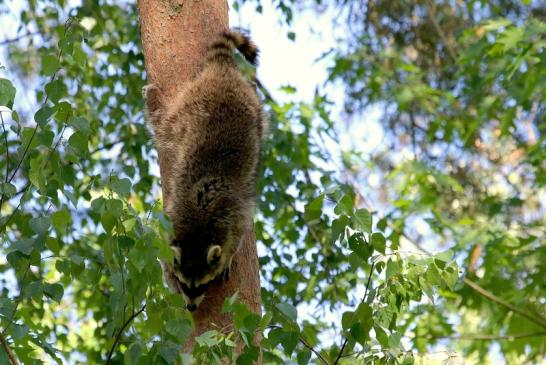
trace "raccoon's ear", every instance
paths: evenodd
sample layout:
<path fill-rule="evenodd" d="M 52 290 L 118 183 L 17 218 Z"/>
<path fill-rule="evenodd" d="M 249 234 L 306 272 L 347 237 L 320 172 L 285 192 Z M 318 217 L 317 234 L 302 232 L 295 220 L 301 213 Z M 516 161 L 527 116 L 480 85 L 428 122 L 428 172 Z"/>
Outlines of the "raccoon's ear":
<path fill-rule="evenodd" d="M 209 265 L 216 263 L 220 259 L 222 251 L 222 248 L 218 245 L 214 245 L 209 248 L 207 256 L 207 261 Z"/>
<path fill-rule="evenodd" d="M 171 246 L 171 247 L 175 261 L 181 262 L 181 256 L 182 252 L 180 247 L 176 246 Z"/>

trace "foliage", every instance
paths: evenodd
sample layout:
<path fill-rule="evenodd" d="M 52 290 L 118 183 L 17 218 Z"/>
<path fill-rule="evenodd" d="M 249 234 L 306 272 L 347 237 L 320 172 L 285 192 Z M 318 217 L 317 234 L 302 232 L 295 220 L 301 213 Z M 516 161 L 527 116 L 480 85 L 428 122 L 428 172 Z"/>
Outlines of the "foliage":
<path fill-rule="evenodd" d="M 480 364 L 492 360 L 491 341 L 496 341 L 507 363 L 534 363 L 544 358 L 545 315 L 545 139 L 546 25 L 532 5 L 512 1 L 474 2 L 371 1 L 363 8 L 351 0 L 309 3 L 275 1 L 290 40 L 299 39 L 290 27 L 299 13 L 320 12 L 337 5 L 348 30 L 325 58 L 330 62 L 328 86 L 341 82 L 346 91 L 345 113 L 338 118 L 326 89 L 318 88 L 313 101 L 301 102 L 292 86 L 280 90 L 290 101 L 275 101 L 264 87 L 262 91 L 273 125 L 263 158 L 256 223 L 257 242 L 264 248 L 261 261 L 263 316 L 251 312 L 234 297 L 226 301 L 224 310 L 233 314 L 234 328 L 209 331 L 196 338 L 192 355 L 178 352 L 192 331 L 191 317 L 183 308 L 182 298 L 165 289 L 158 259 L 173 260 L 165 239 L 172 228 L 161 207 L 156 155 L 143 115 L 140 91 L 145 79 L 135 4 L 98 1 L 74 5 L 59 1 L 29 1 L 18 14 L 19 38 L 1 45 L 8 50 L 5 68 L 0 70 L 0 113 L 2 125 L 0 145 L 0 341 L 0 363 L 10 363 L 8 348 L 21 363 L 110 363 L 139 364 L 217 363 L 225 357 L 239 364 L 251 364 L 262 351 L 264 363 L 331 364 L 412 364 L 439 350 L 447 364 L 462 357 Z M 384 107 L 385 144 L 371 152 L 328 148 L 340 140 L 342 116 L 355 125 L 368 109 Z M 257 333 L 264 335 L 259 349 L 253 341 Z M 238 341 L 244 344 L 240 356 L 235 349 Z M 376 175 L 381 183 L 374 184 L 367 177 Z"/>

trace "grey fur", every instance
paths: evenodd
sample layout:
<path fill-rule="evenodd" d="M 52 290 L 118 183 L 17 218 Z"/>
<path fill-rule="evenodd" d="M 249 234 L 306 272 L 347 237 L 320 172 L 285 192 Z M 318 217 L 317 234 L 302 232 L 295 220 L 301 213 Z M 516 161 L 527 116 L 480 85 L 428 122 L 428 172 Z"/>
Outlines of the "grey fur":
<path fill-rule="evenodd" d="M 183 85 L 172 102 L 166 103 L 158 86 L 150 85 L 144 89 L 151 124 L 159 153 L 171 169 L 172 175 L 166 188 L 170 198 L 165 208 L 173 223 L 175 236 L 170 245 L 178 248 L 174 265 L 162 263 L 165 279 L 169 286 L 184 295 L 189 309 L 195 309 L 203 298 L 202 289 L 213 280 L 228 274 L 233 256 L 240 246 L 243 235 L 252 222 L 256 184 L 256 173 L 263 135 L 266 127 L 263 109 L 255 88 L 244 79 L 233 59 L 234 48 L 238 48 L 250 62 L 255 63 L 258 49 L 247 37 L 237 32 L 229 31 L 221 34 L 211 45 L 201 71 L 195 79 Z"/>

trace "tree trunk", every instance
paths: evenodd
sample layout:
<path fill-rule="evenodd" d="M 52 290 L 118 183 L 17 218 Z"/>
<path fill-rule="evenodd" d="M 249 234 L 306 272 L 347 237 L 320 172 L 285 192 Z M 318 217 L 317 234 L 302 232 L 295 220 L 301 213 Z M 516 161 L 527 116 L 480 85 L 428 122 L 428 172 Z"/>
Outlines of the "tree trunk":
<path fill-rule="evenodd" d="M 166 100 L 172 100 L 181 85 L 195 76 L 203 59 L 207 46 L 216 34 L 228 28 L 228 6 L 226 0 L 138 0 L 138 10 L 141 21 L 141 37 L 148 79 L 148 84 L 154 84 L 162 88 Z M 221 313 L 224 300 L 238 290 L 240 300 L 256 313 L 261 313 L 259 272 L 254 232 L 250 230 L 246 234 L 241 248 L 234 258 L 230 279 L 220 284 L 212 284 L 204 301 L 193 314 L 196 329 L 184 349 L 190 352 L 195 337 L 208 330 L 215 328 L 231 328 L 232 321 L 230 317 Z M 159 155 L 160 171 L 162 181 L 164 206 L 169 197 L 165 189 L 172 167 L 168 163 L 164 156 Z"/>

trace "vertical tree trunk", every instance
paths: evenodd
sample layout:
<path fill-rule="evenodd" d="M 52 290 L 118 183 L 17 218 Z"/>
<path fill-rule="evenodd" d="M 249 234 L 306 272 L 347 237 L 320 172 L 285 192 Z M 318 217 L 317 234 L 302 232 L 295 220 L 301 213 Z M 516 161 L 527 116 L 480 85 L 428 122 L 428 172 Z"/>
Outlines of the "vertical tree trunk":
<path fill-rule="evenodd" d="M 228 6 L 226 0 L 138 0 L 138 10 L 141 21 L 141 36 L 146 68 L 148 75 L 148 83 L 158 85 L 164 91 L 166 99 L 172 99 L 181 85 L 195 76 L 203 59 L 207 46 L 216 34 L 228 28 Z M 209 329 L 218 328 L 231 328 L 231 318 L 220 313 L 225 298 L 230 296 L 239 289 L 239 297 L 253 312 L 260 313 L 260 291 L 259 272 L 254 232 L 249 230 L 246 234 L 241 248 L 234 259 L 231 275 L 224 283 L 211 285 L 204 301 L 193 315 L 196 327 L 195 331 L 185 349 L 190 350 L 193 345 L 193 338 Z M 169 198 L 165 190 L 172 166 L 168 165 L 164 156 L 159 155 L 164 204 Z"/>

